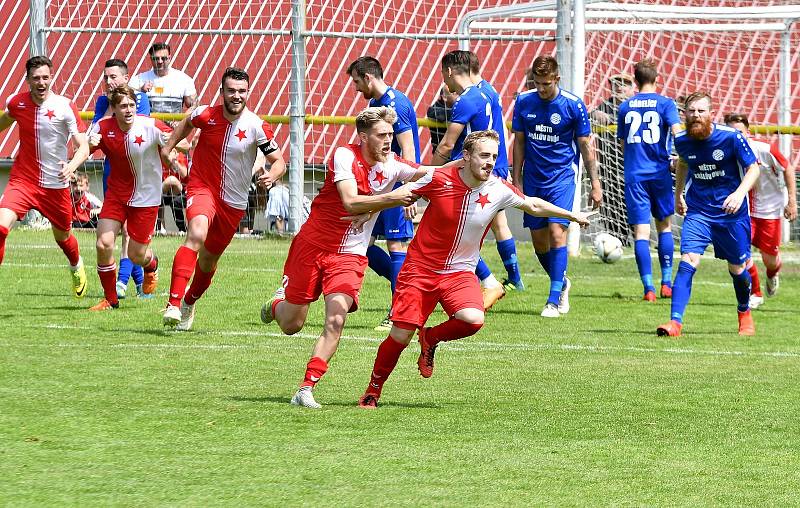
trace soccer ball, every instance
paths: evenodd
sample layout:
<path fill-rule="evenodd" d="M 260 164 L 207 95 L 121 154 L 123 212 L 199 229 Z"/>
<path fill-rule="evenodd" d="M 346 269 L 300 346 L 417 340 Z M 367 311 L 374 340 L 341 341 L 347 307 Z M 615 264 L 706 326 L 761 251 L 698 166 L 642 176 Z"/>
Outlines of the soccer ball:
<path fill-rule="evenodd" d="M 594 240 L 594 250 L 599 259 L 606 263 L 614 263 L 620 260 L 623 254 L 622 243 L 619 239 L 606 232 L 604 232 L 597 235 Z"/>

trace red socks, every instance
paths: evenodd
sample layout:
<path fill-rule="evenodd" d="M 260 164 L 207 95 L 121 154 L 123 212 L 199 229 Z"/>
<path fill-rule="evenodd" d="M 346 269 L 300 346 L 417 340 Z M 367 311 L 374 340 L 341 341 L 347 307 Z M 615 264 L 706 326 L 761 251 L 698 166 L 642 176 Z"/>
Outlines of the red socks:
<path fill-rule="evenodd" d="M 4 257 L 6 239 L 9 233 L 9 229 L 3 226 L 0 226 L 0 263 L 1 265 Z"/>
<path fill-rule="evenodd" d="M 434 343 L 449 341 L 464 338 L 473 335 L 479 331 L 483 325 L 468 323 L 452 317 L 451 319 L 431 328 L 427 332 L 427 338 Z"/>
<path fill-rule="evenodd" d="M 751 294 L 758 296 L 762 296 L 760 285 L 757 267 L 755 263 L 751 259 L 748 263 L 747 268 L 752 280 Z"/>
<path fill-rule="evenodd" d="M 118 300 L 116 290 L 116 263 L 112 261 L 112 263 L 105 265 L 97 265 L 97 272 L 103 288 L 105 298 L 111 305 L 118 305 Z"/>
<path fill-rule="evenodd" d="M 186 292 L 186 288 L 194 270 L 198 254 L 197 252 L 185 246 L 180 246 L 176 253 L 173 262 L 171 282 L 170 286 L 169 303 L 175 306 L 180 306 L 180 302 Z"/>
<path fill-rule="evenodd" d="M 198 265 L 196 266 L 194 272 L 194 276 L 190 286 L 184 297 L 184 301 L 189 305 L 193 305 L 204 293 L 210 285 L 215 272 L 215 270 L 208 272 L 203 272 Z"/>
<path fill-rule="evenodd" d="M 78 263 L 80 258 L 79 246 L 77 240 L 71 233 L 70 236 L 65 240 L 56 242 L 62 250 L 66 256 L 71 266 L 75 267 Z"/>
<path fill-rule="evenodd" d="M 776 269 L 772 270 L 768 268 L 767 269 L 767 277 L 769 278 L 773 278 L 781 269 L 782 265 L 782 261 L 778 258 Z"/>
<path fill-rule="evenodd" d="M 402 353 L 407 346 L 396 341 L 389 335 L 379 346 L 367 392 L 379 395 L 385 382 L 396 366 Z"/>
<path fill-rule="evenodd" d="M 307 364 L 304 380 L 301 384 L 300 387 L 308 386 L 313 388 L 325 373 L 328 369 L 328 365 L 326 361 L 319 357 L 312 357 Z"/>

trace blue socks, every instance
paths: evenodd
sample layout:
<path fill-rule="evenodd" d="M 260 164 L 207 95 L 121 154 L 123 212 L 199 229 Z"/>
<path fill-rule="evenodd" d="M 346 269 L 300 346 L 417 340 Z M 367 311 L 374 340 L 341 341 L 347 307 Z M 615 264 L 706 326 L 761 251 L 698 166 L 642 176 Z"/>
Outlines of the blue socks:
<path fill-rule="evenodd" d="M 391 262 L 391 276 L 390 280 L 392 295 L 395 291 L 397 277 L 406 258 L 406 252 L 390 252 L 389 254 Z"/>
<path fill-rule="evenodd" d="M 737 308 L 739 312 L 746 312 L 749 308 L 749 302 L 752 280 L 748 270 L 743 270 L 740 274 L 736 275 L 729 272 L 732 278 L 737 300 Z"/>
<path fill-rule="evenodd" d="M 123 258 L 119 260 L 118 270 L 118 282 L 121 283 L 127 287 L 132 271 L 133 265 L 132 261 L 128 258 Z"/>
<path fill-rule="evenodd" d="M 368 266 L 380 276 L 392 281 L 392 261 L 388 253 L 376 245 L 370 245 L 367 250 Z"/>
<path fill-rule="evenodd" d="M 496 244 L 498 252 L 507 271 L 509 281 L 516 284 L 521 280 L 514 238 L 509 238 L 509 239 L 497 242 Z"/>
<path fill-rule="evenodd" d="M 488 266 L 485 262 L 482 257 L 479 257 L 478 263 L 477 263 L 475 272 L 479 280 L 482 281 L 492 275 L 491 271 Z"/>
<path fill-rule="evenodd" d="M 551 281 L 550 284 L 550 290 L 547 303 L 552 303 L 558 305 L 561 293 L 564 286 L 564 280 L 566 275 L 568 260 L 568 255 L 567 246 L 556 248 L 551 248 L 549 252 L 550 262 L 551 269 L 549 273 Z"/>
<path fill-rule="evenodd" d="M 653 283 L 651 262 L 649 244 L 649 240 L 643 239 L 639 240 L 636 240 L 634 245 L 635 257 L 640 277 L 644 287 L 644 292 L 655 291 Z"/>
<path fill-rule="evenodd" d="M 662 275 L 661 284 L 671 287 L 674 246 L 674 240 L 671 232 L 664 232 L 658 234 L 658 254 Z"/>
<path fill-rule="evenodd" d="M 542 253 L 535 253 L 541 265 L 547 274 L 550 275 L 550 251 Z"/>
<path fill-rule="evenodd" d="M 144 272 L 142 267 L 138 265 L 132 264 L 131 276 L 133 279 L 136 286 L 142 286 L 144 279 Z"/>
<path fill-rule="evenodd" d="M 689 263 L 682 261 L 679 264 L 677 274 L 674 280 L 671 307 L 671 319 L 681 323 L 685 309 L 688 304 L 691 295 L 692 279 L 697 269 L 692 267 Z"/>

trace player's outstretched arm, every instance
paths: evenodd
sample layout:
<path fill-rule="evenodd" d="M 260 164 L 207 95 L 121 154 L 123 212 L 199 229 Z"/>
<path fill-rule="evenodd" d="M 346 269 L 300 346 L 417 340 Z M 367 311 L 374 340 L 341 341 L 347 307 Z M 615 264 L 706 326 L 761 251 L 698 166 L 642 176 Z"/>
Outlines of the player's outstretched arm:
<path fill-rule="evenodd" d="M 599 172 L 599 165 L 596 159 L 592 145 L 588 136 L 577 137 L 578 143 L 585 169 L 591 180 L 591 190 L 589 196 L 589 204 L 593 209 L 597 209 L 601 206 L 602 200 L 602 190 Z"/>
<path fill-rule="evenodd" d="M 731 214 L 736 213 L 744 202 L 748 193 L 755 184 L 759 177 L 760 173 L 760 168 L 757 162 L 749 166 L 742 181 L 735 191 L 728 196 L 723 203 L 722 207 L 725 213 Z"/>
<path fill-rule="evenodd" d="M 191 123 L 190 115 L 186 115 L 177 125 L 167 141 L 161 149 L 161 157 L 165 164 L 168 164 L 170 154 L 179 144 L 183 140 L 191 133 L 194 128 Z"/>
<path fill-rule="evenodd" d="M 352 215 L 357 215 L 380 210 L 397 206 L 406 206 L 417 201 L 419 196 L 412 193 L 409 184 L 404 185 L 388 193 L 380 195 L 359 195 L 355 180 L 347 179 L 335 183 L 344 207 L 347 212 Z"/>
<path fill-rule="evenodd" d="M 793 166 L 789 165 L 784 169 L 784 177 L 788 195 L 788 201 L 784 211 L 784 217 L 790 221 L 796 221 L 798 214 L 798 207 L 796 197 L 796 181 L 795 170 Z"/>
<path fill-rule="evenodd" d="M 2 112 L 0 115 L 0 132 L 1 132 L 9 127 L 14 123 L 15 119 L 8 114 L 8 112 Z"/>
<path fill-rule="evenodd" d="M 675 213 L 682 216 L 686 214 L 687 208 L 683 194 L 685 186 L 688 169 L 686 162 L 682 158 L 678 158 L 675 165 L 675 192 L 674 196 L 675 204 Z"/>
<path fill-rule="evenodd" d="M 450 160 L 451 154 L 456 142 L 464 129 L 465 125 L 455 122 L 451 122 L 448 126 L 444 137 L 435 150 L 432 161 L 432 165 L 437 166 L 441 166 Z"/>
<path fill-rule="evenodd" d="M 584 212 L 573 212 L 557 206 L 549 202 L 536 197 L 526 196 L 524 203 L 516 207 L 528 214 L 540 217 L 551 217 L 567 219 L 577 223 L 582 227 L 588 227 L 591 217 L 599 213 L 598 211 Z"/>
<path fill-rule="evenodd" d="M 76 133 L 71 136 L 74 153 L 72 159 L 68 162 L 62 162 L 62 169 L 60 174 L 60 178 L 65 181 L 71 180 L 75 172 L 88 158 L 90 154 L 89 145 L 86 134 L 82 133 Z"/>

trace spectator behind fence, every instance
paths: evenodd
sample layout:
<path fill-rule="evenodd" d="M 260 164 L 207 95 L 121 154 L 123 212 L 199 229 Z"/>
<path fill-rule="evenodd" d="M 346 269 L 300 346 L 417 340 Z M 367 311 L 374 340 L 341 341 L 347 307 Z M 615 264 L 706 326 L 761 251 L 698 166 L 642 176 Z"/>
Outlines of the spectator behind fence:
<path fill-rule="evenodd" d="M 171 66 L 171 49 L 168 43 L 155 43 L 150 48 L 148 52 L 154 69 L 134 76 L 130 81 L 131 88 L 146 92 L 150 101 L 151 111 L 155 113 L 180 113 L 194 104 L 197 96 L 195 84 L 192 77 Z"/>
<path fill-rule="evenodd" d="M 164 210 L 167 206 L 172 210 L 175 223 L 179 232 L 186 232 L 185 215 L 185 196 L 184 189 L 188 179 L 188 159 L 186 155 L 175 150 L 173 150 L 170 156 L 170 164 L 163 166 L 162 197 L 161 207 L 159 211 L 158 224 L 157 230 L 164 229 Z"/>
<path fill-rule="evenodd" d="M 451 119 L 451 115 L 452 107 L 458 97 L 458 93 L 453 93 L 448 90 L 446 86 L 442 86 L 437 99 L 428 109 L 426 114 L 427 118 L 444 123 L 449 123 Z M 432 150 L 434 152 L 447 131 L 447 127 L 430 127 L 430 131 Z"/>
<path fill-rule="evenodd" d="M 70 189 L 73 207 L 73 213 L 72 228 L 86 228 L 95 229 L 97 226 L 97 217 L 102 206 L 102 201 L 96 196 L 90 192 L 89 177 L 85 172 L 77 172 L 74 180 L 70 181 Z"/>

